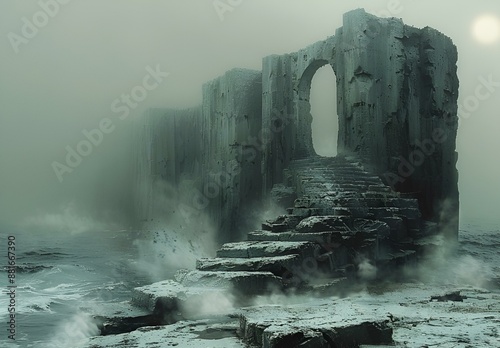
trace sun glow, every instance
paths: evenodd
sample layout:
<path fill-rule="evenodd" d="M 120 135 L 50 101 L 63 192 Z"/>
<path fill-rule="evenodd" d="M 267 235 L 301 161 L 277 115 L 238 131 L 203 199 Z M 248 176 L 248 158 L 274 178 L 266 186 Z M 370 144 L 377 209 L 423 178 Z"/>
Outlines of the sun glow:
<path fill-rule="evenodd" d="M 479 42 L 483 44 L 492 44 L 496 42 L 500 39 L 500 21 L 497 16 L 489 15 L 483 15 L 474 20 L 472 29 L 475 39 Z"/>

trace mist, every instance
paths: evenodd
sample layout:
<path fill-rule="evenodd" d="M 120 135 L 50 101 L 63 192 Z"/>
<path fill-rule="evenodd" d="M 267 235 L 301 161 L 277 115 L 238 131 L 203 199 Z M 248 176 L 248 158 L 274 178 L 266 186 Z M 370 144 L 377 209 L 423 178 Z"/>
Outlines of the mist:
<path fill-rule="evenodd" d="M 474 35 L 473 25 L 479 16 L 487 14 L 500 18 L 500 9 L 496 2 L 483 0 L 458 4 L 450 0 L 437 2 L 404 0 L 327 1 L 271 0 L 234 1 L 230 9 L 222 13 L 213 0 L 199 0 L 195 3 L 181 0 L 109 1 L 86 0 L 59 1 L 45 23 L 25 37 L 22 32 L 27 20 L 32 22 L 44 5 L 54 1 L 1 1 L 0 6 L 0 32 L 3 36 L 0 52 L 0 107 L 0 156 L 2 168 L 0 175 L 0 221 L 12 225 L 44 225 L 61 221 L 56 230 L 69 232 L 71 223 L 63 219 L 67 211 L 77 212 L 76 221 L 90 219 L 100 226 L 129 227 L 132 207 L 131 182 L 132 173 L 131 122 L 149 107 L 184 108 L 201 104 L 201 85 L 234 67 L 260 69 L 263 56 L 292 52 L 332 35 L 342 24 L 342 13 L 360 7 L 376 15 L 401 17 L 406 24 L 418 27 L 430 26 L 450 36 L 458 47 L 461 115 L 457 143 L 461 209 L 462 219 L 472 218 L 498 220 L 497 208 L 500 204 L 500 164 L 495 153 L 500 147 L 499 95 L 500 91 L 499 40 L 487 44 Z M 312 110 L 316 132 L 315 146 L 331 149 L 336 142 L 327 137 L 337 130 L 331 120 L 335 103 L 328 103 L 335 77 L 313 81 Z M 68 147 L 75 149 L 88 132 L 99 128 L 103 119 L 111 119 L 113 130 L 103 134 L 102 139 L 76 167 L 58 177 L 53 162 L 65 163 Z M 124 112 L 113 111 L 113 103 L 142 83 L 151 69 L 162 71 L 164 78 L 122 119 Z M 469 104 L 484 80 L 491 81 L 488 96 Z M 328 101 L 314 106 L 316 98 Z"/>

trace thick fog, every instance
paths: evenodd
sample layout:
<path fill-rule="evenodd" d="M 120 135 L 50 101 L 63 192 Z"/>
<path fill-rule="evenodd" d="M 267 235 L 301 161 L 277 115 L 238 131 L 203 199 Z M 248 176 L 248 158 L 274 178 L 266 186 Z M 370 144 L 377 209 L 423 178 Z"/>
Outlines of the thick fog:
<path fill-rule="evenodd" d="M 464 2 L 451 1 L 381 0 L 352 1 L 310 0 L 140 0 L 55 0 L 23 1 L 8 0 L 0 2 L 0 101 L 0 220 L 8 224 L 30 223 L 43 224 L 43 219 L 64 225 L 64 217 L 80 216 L 80 223 L 115 222 L 126 228 L 131 207 L 131 172 L 130 121 L 149 107 L 167 107 L 182 108 L 200 104 L 202 84 L 237 66 L 261 70 L 261 60 L 266 55 L 292 52 L 332 35 L 342 24 L 342 13 L 360 7 L 376 15 L 401 17 L 406 24 L 418 27 L 431 26 L 450 36 L 458 47 L 461 115 L 457 145 L 459 160 L 461 212 L 463 218 L 497 218 L 500 204 L 500 163 L 497 152 L 500 148 L 500 6 L 497 1 L 483 0 Z M 332 151 L 332 135 L 336 130 L 335 122 L 320 123 L 335 113 L 331 95 L 335 89 L 333 70 L 324 69 L 313 81 L 312 108 L 317 151 Z M 74 150 L 79 142 L 93 136 L 95 144 L 69 173 L 53 162 L 65 164 L 68 148 Z M 129 94 L 137 85 L 145 85 L 147 93 L 137 101 L 122 99 L 122 94 Z M 91 130 L 101 127 L 102 138 Z"/>

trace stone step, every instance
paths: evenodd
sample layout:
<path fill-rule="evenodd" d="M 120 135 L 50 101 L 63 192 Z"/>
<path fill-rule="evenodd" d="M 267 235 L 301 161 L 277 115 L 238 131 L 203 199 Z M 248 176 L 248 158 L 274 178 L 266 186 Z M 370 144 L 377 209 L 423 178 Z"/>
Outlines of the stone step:
<path fill-rule="evenodd" d="M 331 191 L 344 190 L 342 191 L 349 190 L 360 192 L 372 191 L 375 192 L 386 192 L 388 193 L 393 192 L 391 188 L 382 184 L 378 185 L 374 185 L 371 183 L 359 181 L 347 181 L 343 183 L 334 181 L 331 182 L 303 182 L 299 185 L 304 189 L 310 188 L 315 189 L 319 189 Z"/>
<path fill-rule="evenodd" d="M 337 163 L 324 164 L 318 163 L 312 163 L 304 164 L 300 165 L 292 164 L 291 168 L 298 170 L 338 170 L 355 170 L 360 171 L 365 173 L 367 172 L 363 167 L 349 163 L 344 162 L 344 163 L 339 162 Z"/>
<path fill-rule="evenodd" d="M 184 303 L 190 302 L 192 303 L 215 294 L 228 293 L 223 289 L 215 287 L 187 287 L 174 280 L 166 280 L 133 289 L 131 302 L 133 305 L 153 313 L 167 315 L 179 312 Z"/>
<path fill-rule="evenodd" d="M 295 202 L 295 207 L 288 209 L 288 213 L 293 212 L 295 219 L 303 218 L 316 215 L 349 215 L 357 217 L 363 217 L 362 214 L 371 214 L 375 217 L 393 216 L 394 214 L 405 216 L 411 219 L 418 219 L 420 215 L 420 211 L 418 207 L 418 202 L 413 200 L 402 200 L 393 197 L 385 198 L 364 198 L 353 194 L 332 196 L 327 192 L 320 197 L 312 199 L 302 199 Z M 292 225 L 291 223 L 276 229 L 263 228 L 267 230 L 282 231 L 288 230 L 287 226 L 292 228 L 296 225 L 296 219 Z M 315 196 L 311 193 L 310 195 Z"/>
<path fill-rule="evenodd" d="M 266 231 L 255 231 L 248 233 L 248 239 L 252 241 L 301 242 L 313 242 L 318 244 L 323 249 L 320 251 L 332 251 L 342 245 L 348 245 L 355 246 L 359 241 L 377 238 L 385 238 L 385 234 L 369 231 L 356 230 L 352 231 L 332 231 L 320 232 L 300 233 L 291 231 L 278 233 L 274 233 Z"/>
<path fill-rule="evenodd" d="M 337 231 L 341 232 L 366 231 L 370 231 L 385 237 L 389 237 L 391 232 L 391 226 L 382 219 L 356 218 L 352 216 L 340 215 L 321 215 L 319 216 L 313 216 L 305 218 L 299 223 L 295 229 L 295 232 L 303 233 L 322 232 L 328 232 Z M 397 217 L 398 222 L 402 222 L 402 218 Z M 393 217 L 388 218 L 392 222 Z"/>
<path fill-rule="evenodd" d="M 295 168 L 310 167 L 313 163 L 319 167 L 346 166 L 362 167 L 358 165 L 359 161 L 354 160 L 352 161 L 337 157 L 326 160 L 310 157 L 308 158 L 304 158 L 299 160 L 295 160 L 290 162 L 290 166 Z"/>
<path fill-rule="evenodd" d="M 368 216 L 372 216 L 377 219 L 383 217 L 391 217 L 396 215 L 400 216 L 404 216 L 410 219 L 418 219 L 421 214 L 418 208 L 410 208 L 388 207 L 368 207 L 359 206 L 355 207 L 333 207 L 334 211 L 339 213 L 333 215 L 349 215 L 360 218 Z"/>
<path fill-rule="evenodd" d="M 312 348 L 333 347 L 358 347 L 362 344 L 393 344 L 393 330 L 388 321 L 386 312 L 372 309 L 373 306 L 353 305 L 351 299 L 347 298 L 334 301 L 327 299 L 292 305 L 264 305 L 242 309 L 240 316 L 240 328 L 238 333 L 250 346 L 271 348 L 290 347 Z"/>
<path fill-rule="evenodd" d="M 302 169 L 291 169 L 290 172 L 292 175 L 303 176 L 326 176 L 324 177 L 341 176 L 350 177 L 354 176 L 372 178 L 380 179 L 378 176 L 372 173 L 361 170 L 357 168 L 306 168 Z"/>
<path fill-rule="evenodd" d="M 187 320 L 183 320 L 169 325 L 161 324 L 154 325 L 150 324 L 138 330 L 121 334 L 113 334 L 90 337 L 84 344 L 61 344 L 60 347 L 75 348 L 164 348 L 168 347 L 183 348 L 233 348 L 246 346 L 235 334 L 239 326 L 239 319 L 223 315 L 231 311 L 229 301 L 217 298 L 213 301 L 209 298 L 198 304 L 198 308 L 192 308 L 193 312 L 203 313 L 200 315 L 195 315 Z M 76 333 L 68 331 L 68 336 Z M 222 303 L 218 306 L 214 306 L 214 303 Z"/>
<path fill-rule="evenodd" d="M 305 242 L 262 242 L 244 241 L 246 242 L 228 243 L 224 244 L 216 253 L 218 258 L 245 258 L 268 257 L 296 254 L 306 257 L 313 255 L 318 248 L 317 244 Z"/>
<path fill-rule="evenodd" d="M 278 276 L 282 276 L 286 271 L 298 266 L 302 260 L 300 256 L 296 254 L 282 256 L 254 258 L 203 258 L 196 261 L 196 268 L 201 271 L 222 271 L 226 272 L 231 271 L 270 272 Z"/>
<path fill-rule="evenodd" d="M 380 181 L 376 180 L 369 180 L 371 179 L 366 180 L 362 177 L 347 177 L 325 176 L 320 176 L 320 175 L 312 177 L 308 176 L 300 176 L 300 175 L 295 178 L 302 183 L 316 184 L 327 183 L 333 184 L 337 183 L 338 184 L 356 182 L 365 183 L 380 184 L 384 184 Z"/>
<path fill-rule="evenodd" d="M 388 199 L 374 198 L 336 198 L 332 200 L 333 205 L 334 204 L 345 207 L 388 207 L 409 208 L 413 208 L 418 209 L 418 201 L 415 199 L 389 198 Z"/>
<path fill-rule="evenodd" d="M 380 198 L 384 199 L 389 198 L 395 198 L 400 197 L 399 193 L 395 192 L 375 192 L 371 191 L 373 192 L 368 192 L 360 193 L 361 196 L 365 198 Z"/>
<path fill-rule="evenodd" d="M 354 219 L 350 216 L 333 216 L 329 215 L 327 216 L 313 216 L 303 219 L 297 226 L 295 231 L 302 233 L 316 232 L 335 231 L 350 231 Z"/>
<path fill-rule="evenodd" d="M 340 170 L 300 170 L 292 172 L 294 175 L 302 177 L 322 177 L 355 178 L 355 177 L 372 179 L 376 180 L 380 180 L 380 178 L 370 173 L 365 172 L 357 170 L 347 169 Z"/>
<path fill-rule="evenodd" d="M 281 215 L 273 220 L 269 220 L 262 224 L 262 229 L 265 230 L 275 232 L 281 232 L 289 230 L 294 228 L 303 218 L 302 216 L 298 216 L 290 214 L 286 215 Z"/>
<path fill-rule="evenodd" d="M 186 287 L 209 288 L 229 289 L 237 292 L 242 295 L 249 296 L 259 295 L 268 293 L 274 290 L 282 290 L 283 286 L 282 279 L 270 272 L 250 272 L 242 271 L 226 272 L 206 271 L 194 270 L 196 271 L 180 272 L 176 275 L 176 280 L 182 285 Z"/>
<path fill-rule="evenodd" d="M 389 192 L 381 192 L 369 191 L 366 189 L 358 189 L 346 188 L 330 190 L 330 189 L 318 187 L 306 187 L 304 188 L 300 188 L 299 193 L 309 196 L 315 196 L 320 198 L 325 197 L 330 197 L 334 198 L 339 197 L 356 197 L 361 198 L 367 196 L 370 198 L 397 198 L 397 196 Z"/>
<path fill-rule="evenodd" d="M 318 206 L 324 205 L 327 201 L 329 205 L 334 204 L 338 206 L 349 207 L 385 207 L 408 208 L 418 209 L 418 201 L 415 199 L 392 197 L 385 198 L 380 197 L 374 198 L 367 198 L 359 196 L 357 197 L 348 197 L 331 195 L 331 192 L 327 191 L 322 193 L 321 195 L 313 198 L 303 198 L 295 203 L 299 205 Z M 306 209 L 304 208 L 296 208 L 299 209 Z"/>

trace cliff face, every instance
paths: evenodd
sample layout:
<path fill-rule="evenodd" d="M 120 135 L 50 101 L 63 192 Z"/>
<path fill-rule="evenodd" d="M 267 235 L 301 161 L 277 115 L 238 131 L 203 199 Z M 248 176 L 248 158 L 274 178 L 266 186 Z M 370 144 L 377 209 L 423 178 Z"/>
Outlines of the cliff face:
<path fill-rule="evenodd" d="M 203 87 L 202 122 L 201 133 L 196 135 L 202 137 L 202 160 L 200 193 L 203 201 L 202 206 L 207 206 L 206 210 L 219 231 L 220 240 L 231 240 L 237 238 L 237 232 L 242 219 L 240 214 L 254 202 L 261 197 L 261 176 L 259 132 L 261 128 L 262 91 L 261 86 L 261 72 L 244 69 L 233 69 L 217 79 L 207 83 Z"/>
<path fill-rule="evenodd" d="M 162 109 L 150 109 L 135 126 L 136 160 L 136 210 L 138 221 L 150 221 L 159 218 L 165 213 L 165 203 L 175 203 L 180 213 L 189 218 L 195 218 L 208 215 L 220 233 L 219 237 L 223 240 L 236 238 L 229 233 L 236 230 L 240 210 L 261 197 L 261 146 L 259 138 L 259 132 L 261 128 L 261 72 L 244 69 L 233 69 L 222 76 L 205 84 L 203 88 L 203 101 L 201 107 L 184 110 Z M 182 193 L 176 190 L 179 186 L 183 186 Z"/>
<path fill-rule="evenodd" d="M 178 186 L 183 177 L 189 177 L 195 173 L 199 173 L 201 166 L 201 142 L 199 137 L 193 136 L 193 130 L 199 128 L 201 124 L 201 107 L 183 110 L 167 109 L 151 109 L 147 111 L 143 118 L 136 122 L 134 135 L 136 166 L 134 189 L 136 217 L 138 221 L 148 221 L 162 213 L 163 209 L 160 203 L 163 193 L 158 191 L 165 189 L 165 185 Z"/>
<path fill-rule="evenodd" d="M 442 223 L 451 235 L 457 233 L 458 196 L 455 142 L 458 123 L 457 108 L 458 88 L 456 48 L 448 37 L 431 28 L 418 29 L 404 25 L 400 19 L 379 19 L 358 10 L 345 15 L 344 27 L 337 30 L 334 66 L 338 78 L 339 146 L 342 150 L 357 153 L 390 185 L 398 191 L 411 194 L 418 198 L 423 218 Z"/>
<path fill-rule="evenodd" d="M 404 196 L 417 198 L 422 219 L 440 223 L 441 230 L 455 239 L 458 232 L 458 179 L 455 146 L 458 119 L 457 114 L 458 81 L 457 76 L 457 51 L 450 38 L 430 28 L 419 29 L 407 26 L 396 18 L 382 19 L 371 15 L 360 9 L 344 14 L 344 24 L 333 36 L 290 54 L 269 56 L 263 59 L 262 72 L 240 69 L 235 69 L 203 86 L 203 100 L 200 108 L 191 110 L 153 110 L 144 118 L 138 140 L 138 181 L 143 183 L 142 196 L 138 199 L 140 215 L 147 220 L 155 206 L 147 201 L 154 190 L 151 181 L 162 180 L 178 186 L 183 177 L 191 177 L 195 191 L 187 201 L 188 209 L 207 212 L 220 232 L 221 240 L 231 240 L 245 208 L 269 193 L 274 185 L 282 183 L 291 161 L 316 156 L 312 144 L 311 120 L 309 97 L 312 78 L 321 65 L 331 64 L 335 72 L 337 81 L 337 107 L 339 120 L 338 153 L 354 155 L 387 184 Z"/>

